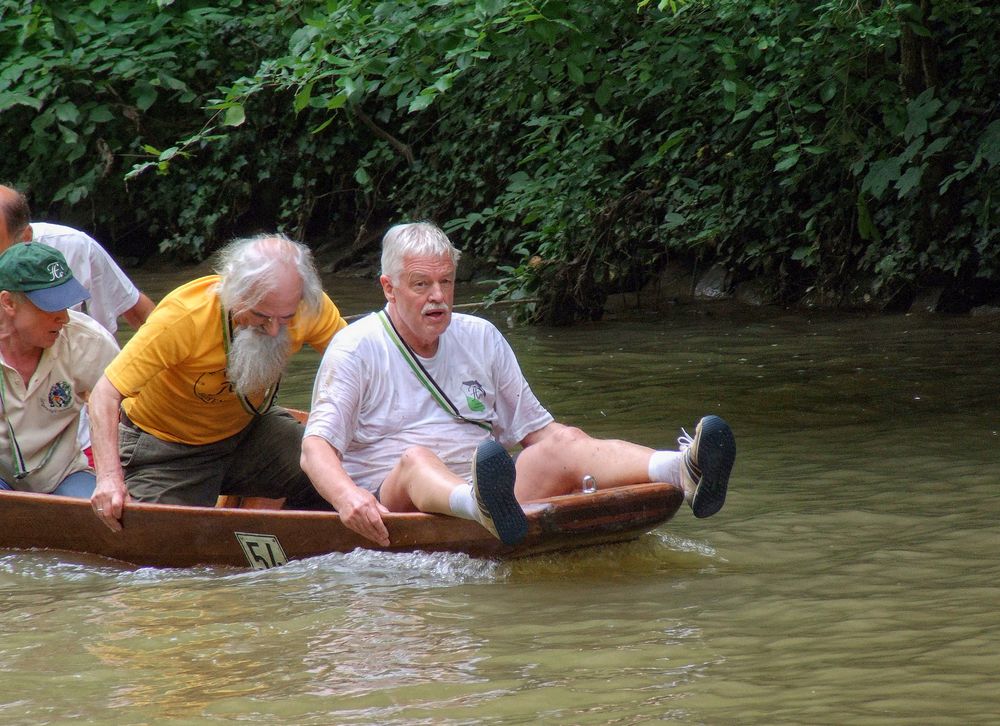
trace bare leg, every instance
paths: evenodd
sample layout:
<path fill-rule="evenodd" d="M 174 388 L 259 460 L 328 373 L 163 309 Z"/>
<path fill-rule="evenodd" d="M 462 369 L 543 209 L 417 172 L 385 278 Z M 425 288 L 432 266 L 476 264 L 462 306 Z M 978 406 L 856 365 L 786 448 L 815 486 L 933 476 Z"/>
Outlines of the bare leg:
<path fill-rule="evenodd" d="M 517 500 L 521 502 L 580 491 L 583 477 L 589 474 L 595 479 L 599 488 L 610 488 L 655 480 L 681 485 L 696 518 L 712 517 L 724 504 L 736 453 L 735 440 L 730 426 L 718 416 L 708 415 L 699 420 L 693 438 L 686 435 L 678 439 L 681 451 L 658 451 L 622 440 L 594 439 L 581 430 L 559 424 L 550 424 L 539 437 L 529 441 L 517 459 L 515 493 Z"/>
<path fill-rule="evenodd" d="M 556 428 L 552 434 L 524 449 L 518 456 L 516 462 L 517 475 L 515 493 L 518 501 L 523 502 L 580 490 L 583 476 L 592 475 L 601 489 L 649 481 L 649 457 L 654 453 L 653 449 L 626 441 L 610 439 L 594 439 L 580 429 L 553 423 Z"/>
<path fill-rule="evenodd" d="M 431 451 L 422 447 L 413 447 L 404 452 L 396 466 L 384 480 L 380 493 L 380 500 L 385 507 L 394 512 L 410 512 L 417 511 L 452 514 L 449 502 L 451 491 L 457 486 L 466 482 L 448 469 L 440 459 Z"/>
<path fill-rule="evenodd" d="M 527 520 L 514 494 L 515 469 L 509 454 L 495 441 L 490 440 L 479 443 L 473 463 L 473 483 L 469 484 L 447 468 L 434 453 L 424 447 L 412 447 L 406 451 L 382 484 L 379 500 L 389 511 L 402 512 L 418 511 L 447 514 L 477 521 L 491 533 L 507 545 L 514 545 L 523 540 L 527 532 Z"/>

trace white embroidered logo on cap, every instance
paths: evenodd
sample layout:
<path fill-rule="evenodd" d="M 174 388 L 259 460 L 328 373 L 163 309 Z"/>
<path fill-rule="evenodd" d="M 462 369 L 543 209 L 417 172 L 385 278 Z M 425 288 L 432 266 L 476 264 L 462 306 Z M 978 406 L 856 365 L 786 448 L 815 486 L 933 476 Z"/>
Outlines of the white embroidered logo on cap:
<path fill-rule="evenodd" d="M 56 261 L 51 263 L 47 266 L 47 270 L 51 275 L 50 279 L 53 281 L 63 278 L 66 274 L 66 270 L 60 262 Z"/>

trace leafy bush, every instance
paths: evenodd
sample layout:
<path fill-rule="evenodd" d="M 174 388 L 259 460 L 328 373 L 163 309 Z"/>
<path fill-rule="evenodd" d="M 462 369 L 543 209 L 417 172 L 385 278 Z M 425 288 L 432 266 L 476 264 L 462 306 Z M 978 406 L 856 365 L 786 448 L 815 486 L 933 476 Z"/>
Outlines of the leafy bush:
<path fill-rule="evenodd" d="M 818 295 L 846 302 L 903 298 L 921 284 L 948 284 L 970 291 L 999 279 L 996 182 L 1000 158 L 995 3 L 940 0 L 911 3 L 840 0 L 764 3 L 747 0 L 695 0 L 628 5 L 560 0 L 287 1 L 282 3 L 96 1 L 57 10 L 55 3 L 22 2 L 20 11 L 0 17 L 0 47 L 13 62 L 0 76 L 4 142 L 27 162 L 0 161 L 0 173 L 31 186 L 37 207 L 80 217 L 128 242 L 147 234 L 164 250 L 199 258 L 235 230 L 280 227 L 295 235 L 331 237 L 362 252 L 389 221 L 427 217 L 441 223 L 465 249 L 502 265 L 496 294 L 542 300 L 530 312 L 552 323 L 599 315 L 608 293 L 640 285 L 672 257 L 700 266 L 721 262 L 738 278 L 764 279 L 778 300 Z"/>
<path fill-rule="evenodd" d="M 0 10 L 0 52 L 8 61 L 0 74 L 0 108 L 4 122 L 0 132 L 4 147 L 13 151 L 0 161 L 0 175 L 29 190 L 36 217 L 55 216 L 98 230 L 103 240 L 122 240 L 119 250 L 148 255 L 152 240 L 163 240 L 161 246 L 197 258 L 210 248 L 225 223 L 244 214 L 256 203 L 253 183 L 273 173 L 281 151 L 267 146 L 264 169 L 254 159 L 262 141 L 251 132 L 229 134 L 209 150 L 201 133 L 196 148 L 182 140 L 202 115 L 201 107 L 234 75 L 251 71 L 264 59 L 286 47 L 282 30 L 295 16 L 289 9 L 254 15 L 255 3 L 232 0 L 201 2 L 194 0 L 91 0 L 88 4 L 20 0 Z M 133 164 L 149 156 L 162 175 L 125 180 Z M 198 162 L 168 175 L 170 162 L 197 150 Z M 295 122 L 276 115 L 286 129 Z"/>

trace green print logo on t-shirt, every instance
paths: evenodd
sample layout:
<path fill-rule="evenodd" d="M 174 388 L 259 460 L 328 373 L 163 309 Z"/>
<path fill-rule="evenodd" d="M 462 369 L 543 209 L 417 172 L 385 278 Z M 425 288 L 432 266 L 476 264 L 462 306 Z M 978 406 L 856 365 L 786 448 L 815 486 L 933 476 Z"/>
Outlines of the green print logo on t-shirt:
<path fill-rule="evenodd" d="M 476 380 L 471 380 L 462 382 L 463 389 L 469 409 L 474 412 L 481 412 L 485 411 L 485 406 L 482 400 L 485 396 L 485 390 L 481 384 Z"/>

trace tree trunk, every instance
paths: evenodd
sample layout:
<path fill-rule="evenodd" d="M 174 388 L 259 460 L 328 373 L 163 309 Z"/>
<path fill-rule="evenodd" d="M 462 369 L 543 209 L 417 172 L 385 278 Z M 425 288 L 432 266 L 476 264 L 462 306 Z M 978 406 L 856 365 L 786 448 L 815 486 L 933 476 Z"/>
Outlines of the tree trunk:
<path fill-rule="evenodd" d="M 899 81 L 904 101 L 911 101 L 927 90 L 933 88 L 939 97 L 943 92 L 938 57 L 936 32 L 943 29 L 932 27 L 933 0 L 922 0 L 920 4 L 920 22 L 932 35 L 917 35 L 909 24 L 904 24 L 901 29 L 900 42 L 900 62 Z M 917 242 L 924 250 L 939 236 L 945 235 L 956 217 L 958 198 L 954 192 L 943 197 L 938 188 L 951 167 L 952 161 L 948 152 L 940 152 L 925 160 L 927 165 L 921 180 L 918 203 L 919 220 L 914 231 Z"/>

